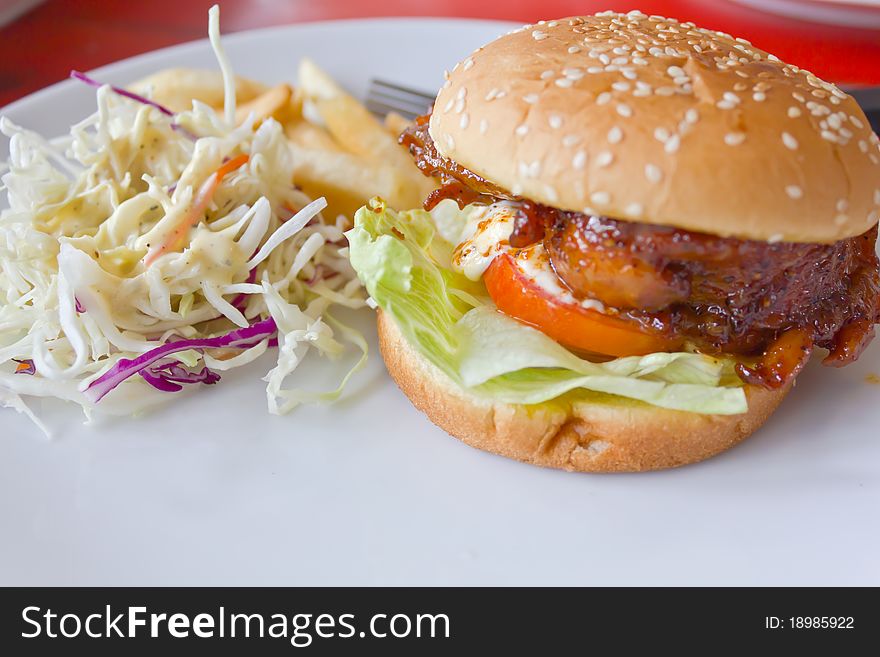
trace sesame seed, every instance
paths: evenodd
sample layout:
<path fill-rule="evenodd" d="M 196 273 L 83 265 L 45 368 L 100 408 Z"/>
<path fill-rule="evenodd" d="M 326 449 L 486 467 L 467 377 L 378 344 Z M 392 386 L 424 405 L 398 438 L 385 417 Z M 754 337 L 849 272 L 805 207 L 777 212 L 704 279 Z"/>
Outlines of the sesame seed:
<path fill-rule="evenodd" d="M 805 97 L 801 94 L 797 92 L 792 92 L 792 97 L 796 100 L 802 103 L 806 102 L 805 101 Z"/>
<path fill-rule="evenodd" d="M 523 124 L 520 124 L 515 130 L 515 134 L 520 137 L 525 136 L 528 132 L 529 129 L 527 125 Z"/>
<path fill-rule="evenodd" d="M 666 70 L 668 76 L 674 78 L 679 77 L 687 75 L 682 68 L 678 66 L 669 66 Z"/>
<path fill-rule="evenodd" d="M 483 100 L 490 101 L 491 101 L 496 98 L 500 90 L 496 88 L 492 88 L 486 95 Z"/>
<path fill-rule="evenodd" d="M 766 95 L 762 92 L 755 92 L 753 95 L 753 100 L 757 102 L 761 102 L 765 100 L 766 99 Z"/>
<path fill-rule="evenodd" d="M 802 198 L 803 194 L 801 187 L 794 185 L 789 185 L 784 188 L 786 193 L 791 199 L 796 200 Z"/>
<path fill-rule="evenodd" d="M 463 98 L 459 98 L 455 103 L 455 108 L 454 110 L 456 114 L 461 114 L 465 107 L 465 102 L 466 102 Z"/>
<path fill-rule="evenodd" d="M 461 116 L 459 124 L 461 129 L 465 129 L 468 127 L 469 123 L 469 116 L 467 112 L 466 112 L 461 115 Z"/>
<path fill-rule="evenodd" d="M 786 132 L 782 132 L 781 136 L 783 143 L 788 149 L 792 150 L 796 150 L 798 147 L 798 141 L 790 133 Z"/>
<path fill-rule="evenodd" d="M 578 143 L 581 139 L 580 135 L 572 134 L 568 134 L 563 137 L 562 142 L 563 146 L 570 147 Z"/>
<path fill-rule="evenodd" d="M 867 153 L 868 151 L 868 143 L 864 140 L 859 140 L 858 145 L 859 148 L 862 153 Z"/>
<path fill-rule="evenodd" d="M 694 108 L 689 108 L 685 113 L 685 120 L 689 123 L 694 124 L 698 121 L 699 117 L 698 111 Z"/>
<path fill-rule="evenodd" d="M 840 213 L 835 216 L 834 219 L 835 224 L 840 225 L 841 225 L 845 224 L 848 220 L 848 216 L 845 214 Z"/>
<path fill-rule="evenodd" d="M 574 169 L 581 170 L 583 169 L 586 163 L 587 159 L 587 153 L 583 150 L 579 150 L 572 159 L 572 165 Z"/>
<path fill-rule="evenodd" d="M 537 41 L 539 41 L 548 38 L 549 35 L 545 32 L 539 31 L 540 30 L 536 30 L 531 33 L 531 34 L 533 38 Z"/>
<path fill-rule="evenodd" d="M 675 94 L 676 92 L 675 88 L 670 86 L 663 86 L 656 88 L 655 93 L 660 96 L 670 96 Z"/>
<path fill-rule="evenodd" d="M 626 118 L 632 116 L 632 109 L 627 105 L 623 103 L 619 103 L 616 108 L 617 113 L 621 116 Z"/>
<path fill-rule="evenodd" d="M 648 181 L 655 183 L 659 183 L 662 178 L 662 172 L 659 167 L 653 164 L 645 164 L 645 175 Z"/>
<path fill-rule="evenodd" d="M 580 46 L 576 45 L 573 45 L 568 48 L 567 52 L 570 54 L 574 54 L 580 51 L 581 50 Z"/>
<path fill-rule="evenodd" d="M 571 79 L 567 78 L 559 78 L 555 80 L 555 84 L 560 87 L 566 88 L 571 87 L 573 83 Z"/>
<path fill-rule="evenodd" d="M 636 80 L 637 76 L 636 72 L 632 69 L 622 69 L 621 74 L 626 78 L 630 80 Z"/>
<path fill-rule="evenodd" d="M 876 205 L 880 205 L 880 188 L 874 190 L 874 202 Z"/>
<path fill-rule="evenodd" d="M 680 143 L 680 137 L 678 134 L 674 134 L 667 140 L 664 147 L 664 151 L 671 154 L 675 152 L 679 149 Z"/>
<path fill-rule="evenodd" d="M 531 93 L 533 94 L 528 94 L 522 97 L 522 100 L 528 104 L 535 104 L 539 98 L 538 94 Z"/>
<path fill-rule="evenodd" d="M 781 242 L 783 239 L 783 235 L 778 233 L 776 234 L 770 235 L 767 240 L 767 242 L 772 244 L 775 243 Z"/>
<path fill-rule="evenodd" d="M 562 125 L 563 121 L 561 116 L 557 114 L 553 114 L 549 116 L 548 121 L 549 126 L 554 129 L 559 129 Z"/>
<path fill-rule="evenodd" d="M 467 59 L 466 59 L 463 66 L 463 70 L 466 71 L 470 69 L 474 64 L 474 63 L 473 59 L 469 58 Z"/>
<path fill-rule="evenodd" d="M 735 94 L 731 92 L 723 92 L 723 99 L 731 103 L 736 104 L 740 104 L 740 98 Z"/>
<path fill-rule="evenodd" d="M 746 137 L 745 133 L 741 132 L 732 132 L 726 134 L 724 138 L 724 143 L 730 146 L 735 146 L 743 143 Z"/>
<path fill-rule="evenodd" d="M 613 126 L 609 131 L 607 135 L 607 139 L 608 143 L 613 145 L 618 143 L 622 140 L 623 136 L 622 130 L 617 126 Z"/>
<path fill-rule="evenodd" d="M 590 201 L 597 205 L 607 205 L 610 201 L 610 195 L 608 192 L 600 191 L 595 191 L 590 196 Z"/>
<path fill-rule="evenodd" d="M 842 198 L 838 200 L 836 204 L 836 208 L 839 213 L 845 213 L 848 209 L 848 204 L 847 200 Z"/>
<path fill-rule="evenodd" d="M 787 111 L 788 118 L 796 118 L 801 116 L 801 112 L 799 108 L 794 106 L 790 106 Z"/>
<path fill-rule="evenodd" d="M 489 124 L 487 119 L 482 119 L 480 122 L 479 127 L 479 133 L 485 135 L 487 132 Z"/>
<path fill-rule="evenodd" d="M 625 209 L 625 214 L 635 218 L 641 217 L 643 213 L 643 207 L 640 203 L 634 202 L 627 205 Z"/>
<path fill-rule="evenodd" d="M 572 80 L 576 80 L 580 79 L 584 76 L 584 72 L 578 68 L 567 68 L 563 70 L 563 75 L 567 78 Z"/>
<path fill-rule="evenodd" d="M 456 97 L 457 99 L 462 100 L 466 97 L 467 93 L 467 91 L 466 87 L 461 87 L 458 91 Z"/>
<path fill-rule="evenodd" d="M 597 96 L 596 101 L 596 105 L 603 105 L 609 102 L 612 97 L 612 93 L 605 91 L 607 92 L 602 92 Z"/>
<path fill-rule="evenodd" d="M 586 69 L 588 74 L 595 74 L 604 72 L 604 68 L 600 66 L 591 66 Z"/>
<path fill-rule="evenodd" d="M 836 134 L 828 130 L 822 130 L 820 134 L 821 134 L 822 138 L 830 142 L 834 143 L 838 143 L 838 138 Z"/>
<path fill-rule="evenodd" d="M 736 108 L 736 104 L 727 100 L 721 100 L 716 103 L 716 107 L 723 110 L 728 110 Z"/>
<path fill-rule="evenodd" d="M 608 151 L 602 151 L 597 155 L 596 162 L 599 167 L 603 168 L 610 165 L 613 161 L 614 157 L 612 153 Z"/>
<path fill-rule="evenodd" d="M 540 77 L 542 80 L 546 80 L 554 76 L 555 72 L 552 70 L 546 70 L 541 73 Z"/>
<path fill-rule="evenodd" d="M 456 101 L 452 98 L 450 98 L 443 108 L 443 113 L 448 113 L 453 107 Z"/>
<path fill-rule="evenodd" d="M 455 148 L 455 144 L 454 140 L 452 136 L 446 133 L 445 138 L 445 139 L 447 146 L 449 150 L 453 150 Z"/>
<path fill-rule="evenodd" d="M 850 114 L 849 118 L 850 122 L 858 129 L 863 129 L 864 125 L 862 121 L 855 116 Z"/>
<path fill-rule="evenodd" d="M 665 142 L 669 139 L 670 135 L 669 131 L 662 127 L 657 127 L 654 131 L 654 135 L 655 139 L 661 142 Z"/>
<path fill-rule="evenodd" d="M 629 90 L 631 85 L 625 81 L 617 81 L 610 86 L 615 90 L 625 92 Z"/>

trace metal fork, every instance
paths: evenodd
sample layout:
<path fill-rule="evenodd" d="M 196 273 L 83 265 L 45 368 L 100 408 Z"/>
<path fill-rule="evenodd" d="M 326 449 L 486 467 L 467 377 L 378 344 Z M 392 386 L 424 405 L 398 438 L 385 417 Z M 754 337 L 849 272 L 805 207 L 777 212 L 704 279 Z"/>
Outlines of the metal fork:
<path fill-rule="evenodd" d="M 383 117 L 393 111 L 398 113 L 410 120 L 422 114 L 426 113 L 434 101 L 434 94 L 414 89 L 385 80 L 375 78 L 370 80 L 367 97 L 365 103 L 368 110 L 379 117 Z"/>
<path fill-rule="evenodd" d="M 427 92 L 411 88 L 385 80 L 375 78 L 370 81 L 366 103 L 367 108 L 376 115 L 382 117 L 393 111 L 399 113 L 409 120 L 426 112 L 434 101 L 434 95 Z M 880 133 L 880 87 L 850 87 L 844 89 L 852 95 L 862 107 L 876 132 Z"/>

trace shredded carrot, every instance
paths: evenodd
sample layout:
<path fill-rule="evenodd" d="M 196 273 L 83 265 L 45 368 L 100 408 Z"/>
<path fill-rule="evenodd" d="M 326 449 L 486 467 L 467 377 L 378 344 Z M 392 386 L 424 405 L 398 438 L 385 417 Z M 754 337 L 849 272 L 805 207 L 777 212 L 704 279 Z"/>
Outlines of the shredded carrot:
<path fill-rule="evenodd" d="M 29 372 L 33 366 L 32 363 L 24 361 L 26 362 L 19 362 L 15 369 L 15 373 L 20 373 Z"/>
<path fill-rule="evenodd" d="M 162 243 L 150 249 L 144 260 L 145 266 L 149 266 L 158 258 L 166 253 L 177 249 L 184 241 L 192 227 L 196 225 L 210 202 L 212 197 L 223 178 L 248 162 L 249 156 L 245 154 L 240 154 L 226 162 L 205 181 L 193 200 L 191 207 L 183 216 L 175 228 Z"/>

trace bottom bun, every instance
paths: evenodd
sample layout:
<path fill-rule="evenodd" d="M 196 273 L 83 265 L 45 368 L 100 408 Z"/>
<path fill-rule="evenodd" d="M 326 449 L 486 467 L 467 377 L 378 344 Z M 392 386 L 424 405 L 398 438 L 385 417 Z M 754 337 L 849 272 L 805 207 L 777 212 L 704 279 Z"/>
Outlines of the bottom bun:
<path fill-rule="evenodd" d="M 519 405 L 497 402 L 475 395 L 456 384 L 408 343 L 391 317 L 379 310 L 378 321 L 380 349 L 387 368 L 395 382 L 417 408 L 439 427 L 473 447 L 535 465 L 584 472 L 634 472 L 670 468 L 703 460 L 730 448 L 750 435 L 764 423 L 783 399 L 791 386 L 776 391 L 746 385 L 748 412 L 737 415 L 707 415 L 665 409 L 615 396 L 581 390 L 554 401 L 536 405 Z"/>

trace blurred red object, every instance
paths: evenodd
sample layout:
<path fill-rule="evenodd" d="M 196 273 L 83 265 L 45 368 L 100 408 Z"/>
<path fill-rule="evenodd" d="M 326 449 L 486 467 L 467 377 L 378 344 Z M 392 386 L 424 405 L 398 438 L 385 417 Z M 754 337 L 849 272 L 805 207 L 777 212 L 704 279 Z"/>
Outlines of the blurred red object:
<path fill-rule="evenodd" d="M 643 0 L 634 3 L 611 0 L 508 0 L 503 3 L 479 3 L 472 0 L 434 0 L 429 3 L 413 0 L 271 0 L 229 0 L 221 3 L 223 32 L 298 22 L 376 16 L 435 16 L 481 18 L 526 22 L 611 9 L 624 12 L 636 8 L 651 14 L 662 14 L 747 38 L 758 46 L 830 80 L 841 83 L 880 84 L 880 31 L 806 22 L 767 13 L 723 0 Z M 206 35 L 207 10 L 214 0 L 153 0 L 149 2 L 128 2 L 124 0 L 49 0 L 0 30 L 0 106 L 66 77 L 70 69 L 88 70 L 123 58 Z"/>

